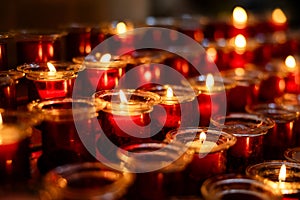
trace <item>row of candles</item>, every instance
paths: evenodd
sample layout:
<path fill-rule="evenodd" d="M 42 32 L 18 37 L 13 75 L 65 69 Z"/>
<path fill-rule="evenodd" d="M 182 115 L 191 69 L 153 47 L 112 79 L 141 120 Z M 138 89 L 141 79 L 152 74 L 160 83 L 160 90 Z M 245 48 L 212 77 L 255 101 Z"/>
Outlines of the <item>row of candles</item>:
<path fill-rule="evenodd" d="M 185 60 L 173 53 L 155 49 L 136 50 L 117 57 L 101 52 L 93 53 L 85 57 L 92 49 L 89 37 L 87 43 L 82 43 L 81 34 L 67 34 L 73 46 L 67 50 L 73 63 L 60 61 L 50 61 L 57 57 L 47 57 L 57 49 L 47 43 L 47 48 L 43 47 L 43 43 L 27 40 L 23 44 L 22 58 L 15 70 L 1 72 L 1 115 L 1 143 L 0 164 L 4 190 L 11 185 L 20 187 L 19 183 L 23 184 L 36 178 L 29 160 L 37 157 L 36 165 L 45 185 L 41 188 L 34 184 L 29 187 L 38 187 L 41 199 L 82 199 L 95 197 L 107 199 L 163 199 L 179 196 L 195 195 L 195 198 L 201 198 L 200 189 L 204 198 L 216 200 L 215 194 L 238 198 L 279 199 L 300 198 L 299 163 L 299 149 L 294 147 L 300 146 L 299 109 L 299 90 L 297 57 L 285 53 L 296 53 L 288 41 L 282 45 L 276 41 L 280 48 L 287 47 L 277 60 L 273 59 L 278 50 L 273 46 L 255 44 L 255 49 L 245 46 L 254 38 L 243 34 L 247 27 L 239 24 L 233 40 L 213 38 L 216 43 L 202 41 L 207 51 L 202 55 L 197 55 L 195 63 L 204 63 L 205 71 L 210 72 L 209 67 L 215 62 L 220 70 L 220 74 L 209 73 L 201 74 Z M 134 47 L 133 42 L 142 41 L 148 37 L 132 38 L 126 34 L 117 37 L 120 43 L 115 54 L 122 48 Z M 24 85 L 29 88 L 25 101 L 17 95 L 17 87 Z M 179 78 L 163 68 L 162 64 L 170 66 L 182 74 Z M 197 29 L 193 34 L 195 40 L 200 42 L 202 32 Z M 275 29 L 280 31 L 288 29 L 285 21 Z M 156 33 L 150 31 L 151 38 L 162 43 Z M 153 84 L 166 79 L 175 80 L 164 84 Z M 235 175 L 226 177 L 225 173 L 246 174 L 247 176 Z M 286 32 L 277 32 L 280 37 L 288 37 Z M 101 34 L 98 38 L 98 43 L 108 36 Z M 126 23 L 118 23 L 116 27 L 126 28 Z M 41 135 L 41 141 L 35 142 L 36 135 Z M 218 188 L 220 180 L 226 189 Z M 233 188 L 242 183 L 246 188 Z M 224 45 L 220 54 L 217 45 Z M 258 58 L 260 50 L 267 53 Z M 105 167 L 98 160 L 110 165 Z M 214 36 L 221 32 L 214 31 Z M 258 62 L 264 67 L 257 67 Z M 26 111 L 20 110 L 25 105 Z M 228 185 L 223 180 L 230 180 Z M 72 49 L 81 51 L 74 53 Z M 215 175 L 223 175 L 216 179 Z M 238 190 L 238 194 L 230 193 Z"/>

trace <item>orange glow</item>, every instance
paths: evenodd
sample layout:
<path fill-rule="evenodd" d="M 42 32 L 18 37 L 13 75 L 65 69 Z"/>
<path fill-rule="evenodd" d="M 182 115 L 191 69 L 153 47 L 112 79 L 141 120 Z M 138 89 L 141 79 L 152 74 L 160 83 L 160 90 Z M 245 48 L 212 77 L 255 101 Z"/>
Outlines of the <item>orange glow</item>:
<path fill-rule="evenodd" d="M 237 68 L 234 70 L 236 75 L 239 76 L 244 76 L 245 74 L 245 70 L 242 68 Z"/>
<path fill-rule="evenodd" d="M 295 69 L 296 65 L 296 61 L 294 57 L 290 55 L 288 56 L 287 56 L 285 60 L 285 64 L 287 67 L 287 68 L 291 69 Z"/>
<path fill-rule="evenodd" d="M 246 38 L 241 34 L 240 34 L 236 36 L 234 40 L 234 44 L 236 52 L 239 54 L 243 54 L 245 52 L 247 43 Z"/>
<path fill-rule="evenodd" d="M 119 95 L 121 103 L 128 103 L 128 101 L 123 91 L 121 90 L 120 89 Z"/>
<path fill-rule="evenodd" d="M 209 48 L 208 48 L 206 52 L 207 52 L 207 60 L 213 62 L 215 62 L 217 58 L 217 52 L 215 48 L 211 47 Z"/>
<path fill-rule="evenodd" d="M 43 49 L 42 44 L 39 44 L 38 47 L 38 55 L 40 60 L 44 59 L 43 58 Z"/>
<path fill-rule="evenodd" d="M 206 78 L 206 87 L 210 90 L 214 85 L 214 80 L 213 75 L 209 73 Z"/>
<path fill-rule="evenodd" d="M 233 20 L 233 23 L 234 27 L 241 29 L 246 27 L 248 18 L 247 13 L 244 8 L 238 6 L 234 8 L 232 16 Z"/>
<path fill-rule="evenodd" d="M 49 45 L 48 51 L 51 58 L 52 57 L 54 56 L 54 49 L 52 45 Z"/>
<path fill-rule="evenodd" d="M 172 88 L 168 87 L 167 90 L 166 98 L 167 97 L 168 98 L 172 98 L 174 96 L 173 93 L 173 92 Z"/>
<path fill-rule="evenodd" d="M 203 132 L 201 132 L 199 138 L 199 139 L 201 143 L 202 145 L 206 139 L 206 134 Z"/>
<path fill-rule="evenodd" d="M 116 26 L 117 33 L 120 34 L 125 33 L 127 31 L 127 27 L 125 23 L 123 22 L 119 22 Z"/>
<path fill-rule="evenodd" d="M 287 19 L 286 15 L 284 13 L 280 8 L 277 8 L 273 10 L 272 15 L 272 21 L 277 24 L 282 24 L 286 23 Z"/>
<path fill-rule="evenodd" d="M 280 170 L 278 178 L 279 182 L 287 180 L 286 179 L 286 166 L 287 165 L 283 164 L 280 169 Z"/>
<path fill-rule="evenodd" d="M 111 55 L 107 53 L 103 55 L 102 55 L 100 59 L 100 62 L 105 62 L 103 63 L 107 62 L 110 62 L 111 58 Z"/>

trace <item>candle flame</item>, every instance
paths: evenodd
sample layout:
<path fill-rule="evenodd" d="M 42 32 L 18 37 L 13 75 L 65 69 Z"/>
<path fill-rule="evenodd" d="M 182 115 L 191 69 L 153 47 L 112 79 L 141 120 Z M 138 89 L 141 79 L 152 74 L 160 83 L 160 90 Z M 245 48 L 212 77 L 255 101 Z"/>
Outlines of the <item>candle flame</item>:
<path fill-rule="evenodd" d="M 201 143 L 202 145 L 206 139 L 206 134 L 202 131 L 200 134 L 199 139 Z"/>
<path fill-rule="evenodd" d="M 243 8 L 238 6 L 234 8 L 232 18 L 233 16 L 233 24 L 236 28 L 240 28 L 241 29 L 246 27 L 246 25 L 248 18 L 246 10 Z"/>
<path fill-rule="evenodd" d="M 168 87 L 167 90 L 167 95 L 166 93 L 167 98 L 172 98 L 173 96 L 173 92 L 172 88 Z"/>
<path fill-rule="evenodd" d="M 120 34 L 125 33 L 127 30 L 126 24 L 123 22 L 119 22 L 116 26 L 117 33 Z"/>
<path fill-rule="evenodd" d="M 214 85 L 214 80 L 213 75 L 209 73 L 206 78 L 206 87 L 209 89 L 213 87 Z"/>
<path fill-rule="evenodd" d="M 286 179 L 286 166 L 287 165 L 283 164 L 280 169 L 280 170 L 278 178 L 279 182 L 287 180 Z"/>
<path fill-rule="evenodd" d="M 102 55 L 100 59 L 100 62 L 104 62 L 105 63 L 109 62 L 111 59 L 111 54 L 107 53 L 103 55 Z"/>
<path fill-rule="evenodd" d="M 273 10 L 272 15 L 272 19 L 275 23 L 279 24 L 283 24 L 286 23 L 287 19 L 286 15 L 284 13 L 280 8 L 277 8 Z"/>
<path fill-rule="evenodd" d="M 215 48 L 211 47 L 209 48 L 208 48 L 206 52 L 207 52 L 207 60 L 213 62 L 215 62 L 217 58 L 217 50 Z"/>
<path fill-rule="evenodd" d="M 285 64 L 288 68 L 293 69 L 296 67 L 296 61 L 294 57 L 290 55 L 288 56 L 287 56 L 285 60 Z"/>
<path fill-rule="evenodd" d="M 126 96 L 122 90 L 120 90 L 119 95 L 121 103 L 128 103 L 128 101 L 126 97 Z"/>
<path fill-rule="evenodd" d="M 56 68 L 55 67 L 52 63 L 48 62 L 47 61 L 47 66 L 50 72 L 56 72 Z"/>
<path fill-rule="evenodd" d="M 236 75 L 239 76 L 244 76 L 245 74 L 245 70 L 242 68 L 237 68 L 234 70 Z"/>
<path fill-rule="evenodd" d="M 1 113 L 0 114 L 0 128 L 3 124 L 3 119 Z"/>
<path fill-rule="evenodd" d="M 235 39 L 234 43 L 237 48 L 245 48 L 247 43 L 246 40 L 246 38 L 241 34 L 240 34 L 236 36 Z"/>

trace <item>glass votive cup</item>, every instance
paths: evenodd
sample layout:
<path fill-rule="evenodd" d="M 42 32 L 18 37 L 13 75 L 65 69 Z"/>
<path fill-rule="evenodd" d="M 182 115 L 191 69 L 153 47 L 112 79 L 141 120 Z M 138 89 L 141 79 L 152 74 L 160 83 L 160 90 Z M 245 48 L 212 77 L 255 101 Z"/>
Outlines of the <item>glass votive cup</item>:
<path fill-rule="evenodd" d="M 216 127 L 221 129 L 221 130 L 234 135 L 237 139 L 236 143 L 232 147 L 228 149 L 227 156 L 227 173 L 238 173 L 243 174 L 247 166 L 251 164 L 262 162 L 264 158 L 263 149 L 263 143 L 265 135 L 275 124 L 275 123 L 272 119 L 257 115 L 253 114 L 241 113 L 232 113 L 226 116 L 216 117 L 212 119 L 212 122 Z"/>
<path fill-rule="evenodd" d="M 103 199 L 114 200 L 121 199 L 127 193 L 128 187 L 130 187 L 134 180 L 134 175 L 130 173 L 123 171 L 118 171 L 114 169 L 108 167 L 99 162 L 87 162 L 83 163 L 77 164 L 72 164 L 60 166 L 50 171 L 44 176 L 43 181 L 43 187 L 40 191 L 40 199 L 45 200 L 51 199 L 62 200 L 69 199 L 67 200 L 92 199 Z"/>
<path fill-rule="evenodd" d="M 107 54 L 96 53 L 93 55 L 89 55 L 85 57 L 77 57 L 73 58 L 73 62 L 77 64 L 82 64 L 85 68 L 79 75 L 77 79 L 79 79 L 81 83 L 86 84 L 85 90 L 88 90 L 90 94 L 86 95 L 91 96 L 95 92 L 103 90 L 108 90 L 113 89 L 118 86 L 120 78 L 125 74 L 125 69 L 127 65 L 127 61 L 119 57 L 114 56 Z M 104 61 L 102 59 L 106 57 L 109 59 Z"/>
<path fill-rule="evenodd" d="M 136 174 L 136 179 L 133 185 L 128 192 L 128 199 L 159 199 L 161 200 L 174 195 L 182 195 L 186 192 L 185 187 L 184 170 L 190 162 L 193 156 L 193 151 L 182 144 L 175 142 L 170 143 L 160 142 L 146 142 L 142 143 L 134 143 L 122 146 L 117 150 L 117 155 L 125 167 L 131 172 Z"/>
<path fill-rule="evenodd" d="M 51 61 L 53 62 L 41 63 L 34 63 L 21 65 L 17 67 L 17 70 L 25 73 L 26 80 L 28 80 L 28 98 L 30 102 L 37 99 L 42 99 L 42 100 L 54 98 L 68 97 L 72 97 L 73 89 L 75 82 L 77 76 L 79 71 L 83 70 L 83 66 L 78 64 L 68 63 L 70 62 Z M 51 64 L 56 69 L 49 68 Z"/>
<path fill-rule="evenodd" d="M 275 99 L 275 103 L 279 104 L 286 108 L 287 109 L 292 111 L 293 112 L 297 112 L 299 116 L 300 112 L 300 94 L 285 93 L 284 95 Z M 293 128 L 293 131 L 296 136 L 296 142 L 295 146 L 299 146 L 300 144 L 300 119 L 298 115 L 298 118 L 295 120 Z"/>
<path fill-rule="evenodd" d="M 300 174 L 299 176 L 300 169 L 300 165 L 299 163 L 284 161 L 286 160 L 272 160 L 268 161 L 249 166 L 246 170 L 246 174 L 254 177 L 266 184 L 271 184 L 273 188 L 280 191 L 283 195 L 283 199 L 300 199 Z"/>
<path fill-rule="evenodd" d="M 270 118 L 275 121 L 274 127 L 270 129 L 264 138 L 263 146 L 264 150 L 264 160 L 284 159 L 283 156 L 284 151 L 288 148 L 295 146 L 296 142 L 296 135 L 293 130 L 294 122 L 298 117 L 298 113 L 292 110 L 287 109 L 281 105 L 274 103 L 263 103 L 259 104 L 246 106 L 246 110 L 248 113 L 260 115 Z"/>
<path fill-rule="evenodd" d="M 31 166 L 30 162 L 31 158 L 31 151 L 30 147 L 31 143 L 32 127 L 40 123 L 41 119 L 41 115 L 34 115 L 25 111 L 16 111 L 10 110 L 0 109 L 0 137 L 1 141 L 0 146 L 0 175 L 1 189 L 7 185 L 14 184 L 23 183 L 31 178 Z"/>
<path fill-rule="evenodd" d="M 236 143 L 236 138 L 235 136 L 220 130 L 216 129 L 201 127 L 191 127 L 189 128 L 184 128 L 171 131 L 167 133 L 165 141 L 169 142 L 173 141 L 183 143 L 187 147 L 191 149 L 195 152 L 193 158 L 191 162 L 188 166 L 186 170 L 187 174 L 192 180 L 196 180 L 198 182 L 202 182 L 207 178 L 214 175 L 221 174 L 226 172 L 227 156 L 227 150 L 231 147 Z"/>
<path fill-rule="evenodd" d="M 65 36 L 65 32 L 52 30 L 18 30 L 14 32 L 14 37 L 16 41 L 17 61 L 17 65 L 21 65 L 26 63 L 39 62 L 47 62 L 51 60 L 62 60 L 62 53 L 61 51 L 63 48 L 62 38 Z"/>
<path fill-rule="evenodd" d="M 222 77 L 223 77 L 234 80 L 236 84 L 236 86 L 230 90 L 229 90 L 227 99 L 228 103 L 228 107 L 227 109 L 229 113 L 232 112 L 245 112 L 245 106 L 248 105 L 254 104 L 258 102 L 258 95 L 260 84 L 264 76 L 263 72 L 256 69 L 246 68 L 235 68 L 237 69 L 226 70 L 221 72 Z"/>
<path fill-rule="evenodd" d="M 5 33 L 6 32 L 1 33 L 0 31 L 0 70 L 8 70 L 8 39 L 12 37 L 13 36 L 9 33 L 7 32 Z"/>
<path fill-rule="evenodd" d="M 43 120 L 40 125 L 35 127 L 41 131 L 41 143 L 42 154 L 39 158 L 37 163 L 39 171 L 43 174 L 52 169 L 60 165 L 79 162 L 95 161 L 95 143 L 98 123 L 97 120 L 97 115 L 95 105 L 92 100 L 86 99 L 57 98 L 57 99 L 33 101 L 27 105 L 29 111 L 35 114 L 37 113 L 43 115 Z"/>
<path fill-rule="evenodd" d="M 8 70 L 10 71 L 0 71 L 0 106 L 1 108 L 10 109 L 16 109 L 18 105 L 17 100 L 17 89 L 16 87 L 19 82 L 20 79 L 24 77 L 24 73 L 13 70 Z"/>
<path fill-rule="evenodd" d="M 97 106 L 98 116 L 99 123 L 104 133 L 107 137 L 113 143 L 118 146 L 124 145 L 133 142 L 139 142 L 151 139 L 152 134 L 151 129 L 151 121 L 150 114 L 153 110 L 153 106 L 160 102 L 160 96 L 154 93 L 146 91 L 141 90 L 125 89 L 116 89 L 114 90 L 105 90 L 97 92 L 92 95 L 95 101 Z"/>
<path fill-rule="evenodd" d="M 290 148 L 285 151 L 284 154 L 285 159 L 286 159 L 291 162 L 296 162 L 300 163 L 300 147 L 298 146 L 299 147 Z"/>
<path fill-rule="evenodd" d="M 197 93 L 191 88 L 185 87 L 181 85 L 151 85 L 142 87 L 143 90 L 149 91 L 158 94 L 162 100 L 158 104 L 154 106 L 151 115 L 152 119 L 156 122 L 157 129 L 161 130 L 152 138 L 159 140 L 164 140 L 166 135 L 170 130 L 175 129 L 181 127 L 198 126 L 199 122 L 198 109 L 197 111 L 198 104 L 196 101 Z"/>
<path fill-rule="evenodd" d="M 215 115 L 222 115 L 226 114 L 228 102 L 227 101 L 228 92 L 236 86 L 236 84 L 234 80 L 227 79 L 220 76 L 211 76 L 214 78 L 212 79 L 209 78 L 209 74 L 205 75 L 202 75 L 188 79 L 189 83 L 194 90 L 198 92 L 197 100 L 198 102 L 198 110 L 200 115 L 200 119 L 199 126 L 209 126 L 211 117 Z M 211 79 L 215 83 L 211 86 L 207 87 L 207 81 L 210 82 Z"/>
<path fill-rule="evenodd" d="M 254 200 L 270 200 L 268 199 L 281 200 L 281 193 L 276 190 L 270 185 L 264 183 L 250 176 L 237 174 L 223 174 L 225 175 L 220 175 L 212 177 L 206 180 L 201 187 L 201 193 L 205 200 L 229 200 L 233 199 Z"/>

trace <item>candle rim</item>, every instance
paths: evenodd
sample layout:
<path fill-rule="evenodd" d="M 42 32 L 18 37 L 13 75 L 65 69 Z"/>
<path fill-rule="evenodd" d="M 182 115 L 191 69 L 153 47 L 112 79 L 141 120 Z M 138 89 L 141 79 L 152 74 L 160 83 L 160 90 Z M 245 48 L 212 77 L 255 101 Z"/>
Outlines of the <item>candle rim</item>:
<path fill-rule="evenodd" d="M 300 153 L 300 147 L 296 147 L 292 148 L 288 148 L 284 153 L 284 157 L 289 161 L 292 162 L 296 162 L 300 163 L 300 158 L 298 158 L 296 157 L 297 153 Z"/>
<path fill-rule="evenodd" d="M 111 90 L 105 90 L 99 91 L 93 94 L 92 97 L 97 105 L 99 111 L 101 110 L 105 112 L 120 115 L 125 115 L 127 116 L 128 114 L 133 115 L 148 113 L 152 111 L 154 105 L 159 104 L 161 100 L 160 96 L 152 92 L 147 91 L 138 89 L 113 89 Z M 141 97 L 144 101 L 136 102 L 138 103 L 133 103 L 127 97 L 128 103 L 126 104 L 121 102 L 119 98 L 119 91 L 121 90 L 123 91 L 125 95 L 129 93 L 130 97 L 134 95 L 137 97 Z M 118 99 L 105 99 L 104 98 L 106 97 L 114 97 Z M 119 107 L 122 106 L 122 109 Z"/>
<path fill-rule="evenodd" d="M 208 132 L 211 134 L 209 135 L 206 134 L 206 141 L 211 141 L 211 140 L 217 144 L 217 146 L 215 146 L 208 152 L 201 152 L 201 154 L 218 152 L 224 150 L 226 150 L 235 144 L 237 140 L 236 136 L 221 130 L 217 128 L 199 127 L 186 127 L 184 128 L 176 129 L 169 131 L 166 135 L 166 141 L 177 141 L 186 144 L 189 142 L 192 142 L 199 137 L 200 133 L 203 132 L 207 133 Z M 196 152 L 200 153 L 199 150 L 201 149 L 197 148 L 191 148 Z M 182 139 L 178 141 L 178 136 L 182 136 L 183 135 Z M 180 141 L 183 140 L 185 141 Z"/>
<path fill-rule="evenodd" d="M 81 56 L 72 58 L 72 61 L 77 64 L 81 64 L 87 69 L 95 69 L 108 70 L 115 69 L 124 68 L 126 67 L 128 62 L 120 57 L 113 57 L 113 59 L 108 62 L 100 62 L 99 60 L 95 60 L 91 58 L 95 55 L 89 55 L 85 57 Z"/>
<path fill-rule="evenodd" d="M 225 116 L 213 116 L 211 120 L 211 123 L 217 127 L 221 128 L 226 132 L 230 133 L 238 137 L 254 137 L 266 134 L 270 128 L 271 129 L 275 125 L 275 121 L 270 118 L 260 115 L 245 113 L 231 113 Z M 239 123 L 230 124 L 226 124 L 226 119 L 233 120 L 239 120 Z M 250 120 L 252 120 L 251 123 L 249 122 L 246 123 L 241 121 L 241 119 Z M 252 123 L 252 121 L 256 121 L 260 123 Z M 243 125 L 241 126 L 238 125 Z"/>

